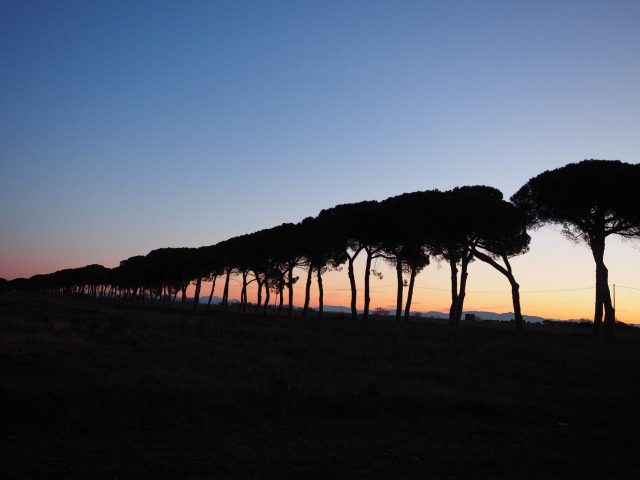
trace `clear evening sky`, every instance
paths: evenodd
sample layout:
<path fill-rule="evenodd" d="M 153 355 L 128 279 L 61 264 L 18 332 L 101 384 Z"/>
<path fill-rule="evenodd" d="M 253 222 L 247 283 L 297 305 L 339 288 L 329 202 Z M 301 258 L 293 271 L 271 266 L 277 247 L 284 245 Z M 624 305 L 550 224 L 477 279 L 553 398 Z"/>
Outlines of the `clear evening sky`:
<path fill-rule="evenodd" d="M 536 173 L 587 158 L 618 159 L 636 164 L 640 159 L 640 1 L 435 2 L 316 1 L 191 2 L 5 1 L 0 2 L 0 277 L 11 278 L 93 263 L 115 266 L 122 259 L 164 246 L 199 246 L 315 214 L 338 203 L 384 198 L 404 192 L 485 183 L 501 189 L 507 198 Z M 513 263 L 522 290 L 524 313 L 566 318 L 592 316 L 595 269 L 588 248 L 572 244 L 548 227 L 534 234 L 530 252 Z M 466 308 L 511 311 L 506 280 L 477 261 L 471 267 Z M 612 283 L 640 288 L 640 248 L 610 240 L 606 257 Z M 415 309 L 447 309 L 447 267 L 433 264 L 419 276 Z M 618 290 L 618 317 L 640 323 L 640 290 Z M 330 275 L 326 303 L 347 304 L 346 273 Z M 393 305 L 392 275 L 374 283 L 372 307 Z"/>

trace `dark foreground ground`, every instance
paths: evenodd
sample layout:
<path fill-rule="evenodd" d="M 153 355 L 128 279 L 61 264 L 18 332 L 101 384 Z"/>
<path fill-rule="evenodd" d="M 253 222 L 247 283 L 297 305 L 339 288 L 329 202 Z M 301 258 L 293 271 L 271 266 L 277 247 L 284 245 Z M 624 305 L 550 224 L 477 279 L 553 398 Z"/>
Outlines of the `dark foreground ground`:
<path fill-rule="evenodd" d="M 354 322 L 347 319 L 277 319 L 273 317 L 208 314 L 190 315 L 72 299 L 18 298 L 0 296 L 0 478 L 111 478 L 437 478 L 456 479 L 479 478 L 640 478 L 640 332 L 622 331 L 614 343 L 591 338 L 589 330 L 576 327 L 539 327 L 519 335 L 500 325 L 464 325 L 454 330 L 440 324 L 397 324 L 387 321 Z"/>

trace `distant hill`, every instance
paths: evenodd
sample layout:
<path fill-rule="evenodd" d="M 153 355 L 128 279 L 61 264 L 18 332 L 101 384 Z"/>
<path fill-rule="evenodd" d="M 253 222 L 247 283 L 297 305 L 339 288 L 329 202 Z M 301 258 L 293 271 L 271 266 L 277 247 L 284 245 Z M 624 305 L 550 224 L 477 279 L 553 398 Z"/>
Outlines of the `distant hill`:
<path fill-rule="evenodd" d="M 488 320 L 509 321 L 514 319 L 514 312 L 501 313 L 482 311 L 464 311 L 463 318 L 464 320 L 464 314 L 472 314 L 476 316 L 476 319 L 483 320 Z M 552 320 L 556 321 L 556 319 L 548 319 L 543 317 L 528 315 L 523 315 L 523 319 L 527 322 L 532 323 L 541 323 L 545 320 Z M 448 318 L 448 313 L 444 313 L 435 311 L 431 311 L 427 312 L 418 312 L 424 316 L 438 318 Z"/>
<path fill-rule="evenodd" d="M 200 296 L 199 300 L 199 304 L 207 304 L 208 302 L 208 295 L 203 295 L 205 296 Z M 211 302 L 214 305 L 219 303 L 222 301 L 222 297 L 221 297 L 214 295 Z"/>
<path fill-rule="evenodd" d="M 513 320 L 514 316 L 512 312 L 501 313 L 484 311 L 465 311 L 463 315 L 464 320 L 464 314 L 474 314 L 478 320 L 487 320 L 508 321 Z M 418 316 L 442 319 L 448 318 L 448 313 L 433 311 L 417 311 L 412 313 L 412 316 Z M 337 305 L 324 305 L 324 311 L 330 313 L 341 313 L 350 314 L 351 310 L 350 307 Z M 541 323 L 545 320 L 557 321 L 561 320 L 530 315 L 523 315 L 524 320 L 529 323 Z M 212 299 L 212 304 L 217 304 L 223 301 L 221 297 L 214 295 Z M 208 295 L 200 297 L 199 304 L 208 304 Z M 388 309 L 390 316 L 394 313 L 394 309 Z M 238 300 L 230 300 L 233 303 Z M 362 310 L 358 310 L 358 313 L 362 313 Z M 375 313 L 372 309 L 371 314 Z M 297 309 L 301 308 L 296 306 Z"/>
<path fill-rule="evenodd" d="M 512 312 L 502 313 L 482 311 L 465 311 L 464 314 L 474 314 L 478 320 L 489 320 L 508 321 L 513 319 L 514 315 Z M 432 311 L 422 312 L 418 311 L 412 313 L 413 316 L 418 315 L 425 317 L 448 319 L 448 313 L 444 313 L 436 311 Z M 327 312 L 344 313 L 351 313 L 351 308 L 344 306 L 325 305 L 323 309 Z M 556 319 L 549 319 L 539 316 L 523 315 L 524 321 L 532 323 L 541 323 L 545 320 L 549 320 L 560 321 Z M 391 309 L 389 309 L 389 314 L 393 313 Z M 357 311 L 361 313 L 362 309 Z"/>

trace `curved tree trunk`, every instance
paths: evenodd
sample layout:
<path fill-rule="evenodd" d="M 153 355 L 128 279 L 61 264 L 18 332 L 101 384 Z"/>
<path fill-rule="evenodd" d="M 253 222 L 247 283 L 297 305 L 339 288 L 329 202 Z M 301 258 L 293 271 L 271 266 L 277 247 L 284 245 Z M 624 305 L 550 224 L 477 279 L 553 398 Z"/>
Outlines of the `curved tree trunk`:
<path fill-rule="evenodd" d="M 196 310 L 198 306 L 201 288 L 202 278 L 198 276 L 196 283 L 194 295 L 194 298 L 193 309 Z"/>
<path fill-rule="evenodd" d="M 264 283 L 265 282 L 259 280 L 257 275 L 256 274 L 257 290 L 257 294 L 256 313 L 258 313 L 261 306 L 262 298 L 262 290 Z"/>
<path fill-rule="evenodd" d="M 183 309 L 186 301 L 186 293 L 187 285 L 185 284 L 183 284 L 181 288 L 181 301 L 180 308 Z"/>
<path fill-rule="evenodd" d="M 290 267 L 287 272 L 287 276 L 288 298 L 288 311 L 287 316 L 291 318 L 293 311 L 293 305 L 294 291 L 293 286 L 294 282 L 293 275 L 293 267 Z"/>
<path fill-rule="evenodd" d="M 612 304 L 608 281 L 608 269 L 604 263 L 605 237 L 603 235 L 591 238 L 591 247 L 594 259 L 596 263 L 596 295 L 599 295 L 599 299 L 600 303 L 604 309 L 604 320 L 603 324 L 604 336 L 610 339 L 614 337 L 615 329 L 615 311 Z M 596 316 L 598 313 L 598 297 L 596 297 Z M 594 333 L 596 333 L 596 322 L 597 318 L 594 318 Z"/>
<path fill-rule="evenodd" d="M 247 279 L 248 271 L 243 270 L 242 273 L 242 281 L 241 300 L 240 298 L 241 305 L 241 309 L 242 313 L 246 313 L 247 297 Z"/>
<path fill-rule="evenodd" d="M 208 299 L 208 308 L 210 308 L 212 300 L 213 295 L 215 290 L 217 275 L 213 275 L 212 284 L 211 290 Z"/>
<path fill-rule="evenodd" d="M 457 304 L 456 308 L 455 325 L 459 325 L 462 317 L 464 301 L 466 294 L 466 285 L 468 274 L 468 265 L 471 259 L 471 254 L 469 254 L 463 258 L 461 267 L 460 282 Z"/>
<path fill-rule="evenodd" d="M 363 319 L 367 320 L 369 315 L 370 301 L 370 275 L 372 259 L 372 251 L 369 249 L 365 249 L 366 255 L 366 263 L 364 277 L 364 298 Z"/>
<path fill-rule="evenodd" d="M 515 326 L 517 330 L 522 330 L 524 325 L 520 304 L 519 285 L 514 278 L 510 278 L 510 282 L 512 290 L 512 301 L 514 309 L 514 318 Z"/>
<path fill-rule="evenodd" d="M 355 255 L 348 258 L 348 275 L 350 283 L 351 293 L 351 311 L 352 319 L 357 321 L 357 301 L 356 296 L 357 294 L 353 262 L 354 264 Z"/>
<path fill-rule="evenodd" d="M 410 312 L 413 293 L 415 281 L 417 270 L 415 266 L 412 266 L 408 288 L 406 304 L 405 306 L 404 319 L 405 321 L 409 321 L 410 317 Z"/>
<path fill-rule="evenodd" d="M 519 284 L 517 283 L 513 274 L 511 266 L 506 255 L 502 255 L 502 259 L 505 264 L 504 268 L 492 258 L 484 253 L 474 249 L 473 255 L 480 260 L 490 265 L 501 273 L 506 276 L 511 286 L 512 299 L 514 311 L 514 322 L 517 330 L 522 330 L 524 326 L 524 323 L 521 311 L 519 288 Z"/>
<path fill-rule="evenodd" d="M 611 295 L 608 283 L 608 270 L 603 261 L 600 266 L 600 278 L 602 301 L 603 299 L 604 315 L 603 330 L 605 338 L 613 339 L 615 333 L 615 311 L 612 304 Z"/>
<path fill-rule="evenodd" d="M 313 269 L 313 265 L 310 264 L 308 268 L 306 284 L 305 291 L 305 299 L 302 317 L 306 317 L 308 311 L 310 300 L 310 292 L 312 279 Z"/>
<path fill-rule="evenodd" d="M 228 302 L 229 286 L 231 271 L 230 267 L 226 272 L 225 284 L 224 286 L 222 304 L 222 308 L 225 313 L 228 309 Z"/>
<path fill-rule="evenodd" d="M 602 328 L 603 312 L 603 308 L 602 295 L 600 287 L 600 283 L 598 282 L 597 267 L 596 268 L 596 280 L 595 303 L 595 311 L 594 315 L 593 328 L 592 332 L 594 336 L 600 336 Z"/>
<path fill-rule="evenodd" d="M 267 281 L 265 281 L 265 297 L 263 313 L 265 315 L 267 315 L 270 298 L 270 290 L 269 285 Z"/>
<path fill-rule="evenodd" d="M 457 262 L 456 258 L 449 260 L 451 275 L 451 297 L 452 299 L 449 313 L 449 317 L 448 321 L 449 325 L 455 325 L 455 317 L 457 309 L 458 301 L 458 280 L 457 273 L 458 275 Z"/>
<path fill-rule="evenodd" d="M 323 311 L 323 294 L 324 296 L 323 289 L 323 283 L 322 279 L 321 268 L 318 268 L 317 272 L 317 276 L 319 295 L 318 317 L 322 319 Z"/>
<path fill-rule="evenodd" d="M 399 322 L 402 314 L 403 294 L 403 287 L 404 289 L 402 270 L 402 261 L 400 257 L 396 255 L 396 269 L 397 285 L 396 306 L 395 321 Z"/>

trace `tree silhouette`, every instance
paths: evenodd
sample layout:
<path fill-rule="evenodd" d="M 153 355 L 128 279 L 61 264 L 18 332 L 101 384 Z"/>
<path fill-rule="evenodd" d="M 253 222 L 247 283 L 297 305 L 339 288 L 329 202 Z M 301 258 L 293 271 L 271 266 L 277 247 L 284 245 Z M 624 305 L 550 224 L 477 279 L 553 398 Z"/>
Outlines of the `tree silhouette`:
<path fill-rule="evenodd" d="M 237 271 L 236 267 L 238 263 L 238 258 L 242 255 L 242 251 L 236 237 L 217 243 L 216 246 L 216 253 L 219 257 L 222 267 L 222 273 L 225 277 L 225 279 L 221 304 L 221 309 L 226 312 L 229 306 L 229 288 L 231 275 Z"/>
<path fill-rule="evenodd" d="M 486 186 L 466 186 L 443 192 L 437 190 L 402 194 L 380 202 L 370 201 L 339 205 L 321 211 L 316 218 L 309 217 L 297 224 L 289 223 L 228 239 L 211 246 L 196 248 L 162 248 L 123 260 L 117 268 L 109 269 L 99 265 L 90 265 L 0 282 L 0 290 L 46 292 L 134 302 L 151 302 L 172 307 L 181 293 L 181 308 L 186 304 L 188 285 L 195 285 L 193 309 L 198 307 L 203 281 L 212 282 L 208 303 L 210 307 L 219 275 L 225 277 L 221 308 L 228 311 L 231 276 L 237 273 L 241 278 L 240 309 L 245 313 L 248 302 L 247 287 L 255 281 L 257 286 L 256 313 L 261 308 L 267 313 L 273 292 L 278 298 L 278 314 L 283 310 L 284 290 L 288 290 L 288 315 L 292 317 L 296 268 L 306 268 L 305 298 L 302 314 L 307 316 L 313 274 L 317 274 L 319 297 L 319 317 L 323 312 L 323 272 L 346 263 L 351 293 L 351 318 L 357 319 L 357 293 L 354 264 L 358 255 L 365 251 L 363 319 L 368 317 L 370 306 L 370 279 L 376 258 L 383 258 L 395 268 L 397 287 L 395 320 L 401 319 L 405 289 L 404 319 L 409 320 L 416 276 L 433 257 L 448 261 L 451 271 L 451 303 L 448 322 L 456 326 L 461 320 L 466 292 L 469 264 L 475 259 L 485 262 L 505 276 L 510 283 L 516 327 L 523 327 L 518 285 L 509 258 L 527 252 L 530 240 L 526 229 L 549 223 L 560 225 L 568 238 L 588 243 L 596 264 L 594 334 L 601 333 L 604 312 L 604 331 L 607 336 L 614 336 L 615 316 L 608 286 L 608 271 L 604 263 L 605 240 L 610 234 L 632 239 L 640 236 L 640 198 L 634 192 L 640 178 L 640 166 L 605 160 L 586 160 L 544 173 L 529 180 L 512 198 L 512 203 L 506 202 L 499 190 Z"/>
<path fill-rule="evenodd" d="M 310 289 L 314 270 L 317 276 L 318 290 L 318 316 L 322 318 L 324 307 L 324 293 L 322 275 L 331 268 L 336 269 L 347 260 L 344 246 L 341 242 L 341 236 L 335 234 L 335 230 L 331 228 L 325 228 L 324 223 L 316 218 L 308 217 L 303 220 L 300 225 L 300 230 L 303 240 L 303 246 L 304 256 L 306 260 L 307 274 L 305 289 L 305 300 L 303 310 L 303 316 L 307 316 L 310 300 Z"/>
<path fill-rule="evenodd" d="M 208 297 L 207 305 L 210 310 L 216 284 L 217 278 L 223 274 L 224 266 L 219 251 L 219 247 L 216 245 L 203 247 L 202 260 L 204 263 L 204 271 L 207 272 L 207 280 L 211 282 L 211 288 Z"/>
<path fill-rule="evenodd" d="M 181 301 L 180 305 L 183 309 L 186 301 L 186 290 L 191 281 L 194 277 L 191 259 L 193 249 L 181 247 L 183 248 L 162 248 L 151 251 L 147 256 L 147 261 L 150 262 L 150 269 L 159 283 L 164 286 L 165 292 L 168 297 L 168 305 L 170 306 L 176 302 L 178 293 L 181 293 Z"/>
<path fill-rule="evenodd" d="M 449 263 L 451 274 L 451 304 L 449 312 L 449 325 L 458 325 L 461 319 L 466 291 L 466 284 L 468 276 L 468 265 L 473 259 L 473 250 L 478 240 L 478 224 L 474 204 L 476 197 L 485 187 L 466 186 L 444 192 L 438 201 L 439 207 L 433 214 L 432 219 L 438 227 L 433 237 L 432 252 Z"/>
<path fill-rule="evenodd" d="M 189 260 L 191 274 L 195 279 L 194 283 L 195 287 L 193 303 L 193 308 L 194 310 L 198 308 L 200 301 L 202 282 L 208 280 L 211 274 L 210 267 L 208 263 L 208 257 L 206 247 L 201 247 L 196 249 L 191 249 Z"/>
<path fill-rule="evenodd" d="M 377 202 L 373 201 L 365 201 L 351 204 L 341 204 L 329 209 L 322 210 L 317 218 L 322 224 L 322 228 L 334 229 L 346 257 L 347 269 L 351 292 L 351 300 L 350 304 L 352 319 L 357 319 L 357 291 L 354 267 L 355 258 L 364 250 L 367 256 L 365 272 L 365 312 L 368 313 L 369 303 L 369 283 L 371 260 L 377 255 L 382 253 L 381 240 L 375 231 L 377 222 L 376 210 Z"/>
<path fill-rule="evenodd" d="M 363 319 L 367 320 L 369 316 L 370 304 L 370 282 L 372 261 L 376 259 L 384 257 L 384 236 L 379 225 L 388 221 L 389 219 L 385 214 L 385 209 L 377 202 L 370 201 L 368 202 L 361 202 L 357 212 L 357 216 L 359 221 L 357 225 L 358 230 L 355 234 L 366 255 L 364 277 L 364 294 Z"/>
<path fill-rule="evenodd" d="M 513 195 L 512 201 L 527 210 L 529 223 L 534 227 L 546 224 L 560 225 L 565 235 L 572 240 L 585 242 L 590 248 L 596 265 L 596 286 L 593 334 L 600 335 L 604 307 L 604 333 L 609 338 L 614 337 L 615 315 L 608 284 L 608 270 L 604 262 L 605 242 L 608 235 L 618 235 L 628 238 L 636 238 L 640 233 L 640 198 L 637 193 L 637 187 L 640 183 L 640 166 L 617 161 L 599 160 L 585 160 L 550 171 L 546 171 L 531 179 Z"/>
<path fill-rule="evenodd" d="M 250 282 L 255 281 L 257 286 L 257 296 L 255 310 L 257 313 L 261 307 L 263 290 L 267 282 L 267 273 L 270 268 L 270 243 L 272 234 L 271 229 L 259 231 L 249 235 L 247 241 L 244 253 L 245 258 L 244 262 L 254 277 Z M 245 304 L 246 302 L 246 288 L 245 290 Z"/>
<path fill-rule="evenodd" d="M 299 225 L 291 223 L 286 223 L 268 230 L 268 234 L 270 238 L 270 253 L 271 257 L 270 266 L 268 277 L 268 282 L 275 293 L 279 294 L 279 303 L 278 312 L 282 311 L 284 289 L 288 288 L 288 316 L 291 317 L 293 312 L 294 285 L 299 278 L 294 276 L 294 269 L 304 264 L 304 240 L 302 237 Z"/>
<path fill-rule="evenodd" d="M 516 280 L 509 259 L 510 257 L 526 253 L 529 247 L 530 237 L 526 231 L 527 223 L 525 212 L 502 199 L 502 193 L 495 189 L 487 189 L 476 191 L 474 206 L 477 213 L 478 226 L 476 243 L 473 249 L 473 256 L 478 259 L 490 265 L 506 277 L 511 287 L 515 326 L 519 331 L 523 326 L 523 319 L 520 304 L 519 285 Z M 497 260 L 501 260 L 505 265 L 500 265 Z"/>
<path fill-rule="evenodd" d="M 429 264 L 429 246 L 433 228 L 433 212 L 440 208 L 438 201 L 443 195 L 437 191 L 426 191 L 409 193 L 389 198 L 380 203 L 381 210 L 383 246 L 386 260 L 395 268 L 397 285 L 396 296 L 396 308 L 395 319 L 399 321 L 402 315 L 404 289 L 405 285 L 404 274 L 409 277 L 404 319 L 409 319 L 415 279 L 416 275 Z"/>

